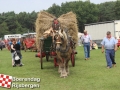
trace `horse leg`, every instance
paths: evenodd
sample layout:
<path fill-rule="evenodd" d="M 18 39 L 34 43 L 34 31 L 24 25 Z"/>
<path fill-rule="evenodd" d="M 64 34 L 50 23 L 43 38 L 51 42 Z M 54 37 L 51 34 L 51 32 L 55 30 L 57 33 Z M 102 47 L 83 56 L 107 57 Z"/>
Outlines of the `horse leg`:
<path fill-rule="evenodd" d="M 71 58 L 71 53 L 69 53 L 68 56 L 69 57 L 65 60 L 67 60 L 66 63 L 66 70 L 68 76 L 69 74 L 69 65 L 68 65 Z M 69 52 L 72 52 L 71 48 L 70 50 L 69 48 Z"/>
<path fill-rule="evenodd" d="M 58 73 L 62 74 L 62 67 L 63 67 L 62 63 L 63 61 L 61 57 L 59 52 L 57 52 L 57 57 L 59 68 L 58 69 Z M 60 77 L 62 76 L 61 74 Z"/>
<path fill-rule="evenodd" d="M 69 64 L 68 66 L 69 58 L 66 62 L 65 67 L 67 74 L 68 76 L 69 74 Z"/>
<path fill-rule="evenodd" d="M 57 57 L 59 69 L 58 67 L 58 73 L 61 73 L 62 69 L 61 70 L 62 64 L 61 66 L 62 61 L 61 63 L 62 58 L 60 57 L 60 53 L 57 52 L 58 57 L 57 55 Z"/>
<path fill-rule="evenodd" d="M 66 60 L 61 57 L 60 52 L 57 52 L 57 58 L 59 61 L 59 67 L 58 72 L 60 72 L 60 77 L 66 77 L 67 75 L 67 73 L 65 67 Z"/>
<path fill-rule="evenodd" d="M 61 63 L 62 62 L 58 62 L 59 67 L 58 68 L 58 73 L 61 73 L 62 72 Z"/>
<path fill-rule="evenodd" d="M 65 64 L 67 62 L 63 62 L 65 63 L 62 63 L 62 68 L 61 77 L 64 77 L 64 79 L 67 75 Z"/>

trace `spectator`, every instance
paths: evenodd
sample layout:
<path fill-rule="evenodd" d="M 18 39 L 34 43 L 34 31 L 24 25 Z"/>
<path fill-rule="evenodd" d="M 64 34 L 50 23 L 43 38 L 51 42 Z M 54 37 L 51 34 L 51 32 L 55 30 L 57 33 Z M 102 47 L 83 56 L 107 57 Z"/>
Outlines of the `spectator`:
<path fill-rule="evenodd" d="M 2 42 L 3 48 L 5 48 L 5 43 L 3 39 Z"/>
<path fill-rule="evenodd" d="M 10 40 L 12 41 L 12 43 L 10 47 L 11 48 L 10 52 L 11 50 L 12 60 L 12 65 L 13 67 L 15 63 L 14 60 L 14 56 L 15 46 L 16 42 L 15 39 Z"/>
<path fill-rule="evenodd" d="M 12 43 L 11 39 L 7 39 L 6 45 L 8 50 L 12 49 L 11 48 Z"/>
<path fill-rule="evenodd" d="M 20 46 L 21 42 L 20 44 L 20 39 L 16 39 L 18 45 L 19 44 Z"/>
<path fill-rule="evenodd" d="M 118 39 L 117 38 L 116 36 L 115 38 L 117 45 L 117 46 L 119 50 L 120 43 Z"/>
<path fill-rule="evenodd" d="M 20 42 L 19 44 L 16 40 L 16 42 L 15 46 L 14 46 L 17 53 L 20 57 L 20 66 L 23 66 L 22 61 L 22 56 L 21 51 Z"/>
<path fill-rule="evenodd" d="M 101 43 L 102 45 L 102 52 L 103 54 L 105 48 L 105 54 L 106 58 L 107 66 L 108 69 L 112 67 L 112 66 L 115 67 L 116 66 L 115 57 L 115 52 L 117 49 L 117 43 L 114 37 L 111 36 L 111 32 L 109 31 L 106 33 L 107 35 L 103 40 Z"/>
<path fill-rule="evenodd" d="M 84 48 L 85 58 L 85 60 L 88 60 L 90 57 L 90 47 L 92 46 L 92 42 L 91 37 L 87 32 L 88 31 L 84 30 L 84 35 L 82 35 L 81 40 L 83 44 Z"/>
<path fill-rule="evenodd" d="M 96 42 L 95 43 L 94 41 L 93 46 L 94 49 L 98 49 L 98 46 Z"/>
<path fill-rule="evenodd" d="M 22 57 L 22 56 L 20 48 L 20 44 L 15 41 L 17 40 L 13 39 L 10 41 L 12 41 L 11 48 L 12 60 L 12 66 L 15 67 L 16 65 L 15 66 L 14 56 L 14 52 L 15 50 L 20 57 L 20 60 Z M 22 66 L 23 65 L 21 60 L 20 61 L 20 66 Z"/>
<path fill-rule="evenodd" d="M 3 43 L 1 39 L 0 42 L 0 48 L 2 52 L 3 47 Z"/>
<path fill-rule="evenodd" d="M 117 37 L 115 37 L 116 43 L 118 43 Z"/>

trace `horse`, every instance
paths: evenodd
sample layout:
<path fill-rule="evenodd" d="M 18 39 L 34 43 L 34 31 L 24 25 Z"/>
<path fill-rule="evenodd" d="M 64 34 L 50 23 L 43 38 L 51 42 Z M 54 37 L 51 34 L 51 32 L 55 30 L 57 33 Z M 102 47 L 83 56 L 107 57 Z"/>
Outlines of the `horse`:
<path fill-rule="evenodd" d="M 70 41 L 69 37 L 67 33 L 68 32 L 62 29 L 61 29 L 57 31 L 56 30 L 54 37 L 55 51 L 56 49 L 58 64 L 59 65 L 58 72 L 60 73 L 60 77 L 67 77 L 69 74 L 69 67 L 68 63 L 71 57 L 72 50 L 70 46 Z"/>

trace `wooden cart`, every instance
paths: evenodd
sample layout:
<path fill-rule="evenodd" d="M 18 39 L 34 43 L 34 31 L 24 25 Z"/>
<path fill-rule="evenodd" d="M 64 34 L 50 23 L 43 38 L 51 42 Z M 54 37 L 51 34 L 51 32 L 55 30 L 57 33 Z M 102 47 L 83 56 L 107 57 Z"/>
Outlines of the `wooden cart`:
<path fill-rule="evenodd" d="M 46 57 L 46 61 L 49 61 L 49 57 L 55 58 L 54 59 L 54 67 L 58 66 L 56 55 L 57 55 L 55 51 L 54 45 L 52 41 L 52 37 L 49 37 L 45 38 L 40 38 L 40 48 L 41 46 L 40 52 L 38 52 L 35 56 L 40 58 L 40 62 L 41 66 L 40 66 L 42 70 L 43 68 L 43 58 Z M 71 57 L 71 61 L 73 68 L 75 65 L 75 54 L 76 54 L 78 53 L 74 50 L 75 46 L 75 44 L 71 39 L 70 45 L 72 49 Z"/>

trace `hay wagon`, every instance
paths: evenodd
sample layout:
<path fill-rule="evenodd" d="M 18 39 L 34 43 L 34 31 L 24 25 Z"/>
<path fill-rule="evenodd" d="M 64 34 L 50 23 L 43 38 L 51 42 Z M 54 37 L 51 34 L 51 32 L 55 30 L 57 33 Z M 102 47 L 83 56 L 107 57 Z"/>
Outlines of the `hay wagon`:
<path fill-rule="evenodd" d="M 57 66 L 59 66 L 58 71 L 60 74 L 61 72 L 60 77 L 64 77 L 68 75 L 69 73 L 69 68 L 68 63 L 70 59 L 73 67 L 75 66 L 75 55 L 78 53 L 75 50 L 76 47 L 78 42 L 78 29 L 76 16 L 73 12 L 69 12 L 65 14 L 63 14 L 58 18 L 57 18 L 53 15 L 47 12 L 43 11 L 39 12 L 37 17 L 35 25 L 36 27 L 36 43 L 38 51 L 41 51 L 35 55 L 40 58 L 41 68 L 42 70 L 43 66 L 43 58 L 46 57 L 46 60 L 49 61 L 49 58 L 53 58 L 55 68 Z M 56 30 L 57 32 L 58 30 L 59 34 L 57 37 L 57 39 L 55 35 L 57 34 Z M 63 38 L 60 35 L 62 34 L 65 37 Z M 58 41 L 59 35 L 60 36 L 61 40 L 59 40 Z M 63 44 L 62 39 L 65 39 Z M 59 29 L 61 31 L 61 34 L 60 34 Z M 40 38 L 43 37 L 45 38 Z M 46 37 L 47 35 L 47 39 Z M 54 40 L 53 38 L 54 36 Z M 51 33 L 53 34 L 50 34 Z"/>
<path fill-rule="evenodd" d="M 56 57 L 57 53 L 56 55 L 56 50 L 55 49 L 52 41 L 52 37 L 48 37 L 46 38 L 40 38 L 40 45 L 41 47 L 40 52 L 35 55 L 35 56 L 40 58 L 41 69 L 43 69 L 43 58 L 46 57 L 46 61 L 49 61 L 49 58 L 53 58 L 54 66 L 54 67 L 58 66 L 58 62 Z M 76 54 L 78 53 L 74 50 L 75 44 L 72 40 L 71 38 L 70 45 L 71 49 L 72 47 L 71 59 L 71 63 L 74 68 L 75 65 L 75 54 Z"/>

